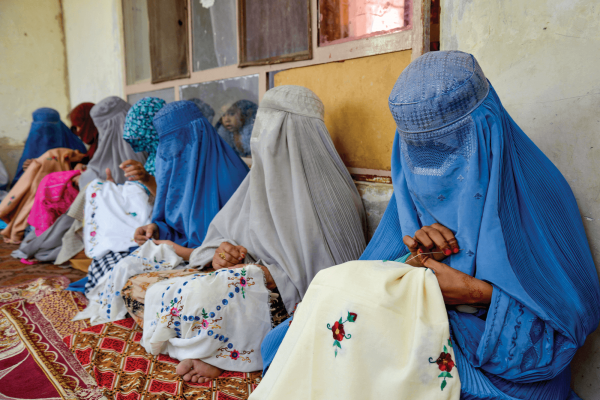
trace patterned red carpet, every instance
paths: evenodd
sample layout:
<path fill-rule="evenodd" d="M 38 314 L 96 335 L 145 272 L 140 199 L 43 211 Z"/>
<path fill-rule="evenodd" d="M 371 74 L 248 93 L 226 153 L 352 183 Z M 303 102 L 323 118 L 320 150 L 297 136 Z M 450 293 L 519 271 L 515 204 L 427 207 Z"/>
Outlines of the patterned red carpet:
<path fill-rule="evenodd" d="M 21 263 L 18 259 L 12 258 L 10 254 L 14 251 L 18 249 L 18 245 L 7 244 L 3 242 L 1 235 L 0 238 L 0 286 L 8 286 L 18 284 L 34 279 L 45 277 L 57 277 L 62 276 L 67 278 L 72 282 L 81 279 L 87 275 L 83 272 L 70 268 L 62 268 L 49 263 L 43 263 L 32 265 L 26 265 Z"/>
<path fill-rule="evenodd" d="M 0 397 L 21 400 L 47 399 L 84 400 L 152 400 L 157 399 L 206 400 L 246 400 L 260 381 L 260 373 L 227 372 L 207 384 L 186 384 L 175 371 L 178 361 L 164 355 L 155 357 L 147 353 L 139 343 L 143 330 L 131 319 L 90 327 L 87 321 L 70 322 L 74 315 L 85 307 L 87 301 L 82 294 L 63 290 L 69 283 L 85 277 L 86 273 L 70 268 L 61 268 L 48 263 L 26 265 L 9 255 L 19 247 L 3 243 L 0 235 Z"/>

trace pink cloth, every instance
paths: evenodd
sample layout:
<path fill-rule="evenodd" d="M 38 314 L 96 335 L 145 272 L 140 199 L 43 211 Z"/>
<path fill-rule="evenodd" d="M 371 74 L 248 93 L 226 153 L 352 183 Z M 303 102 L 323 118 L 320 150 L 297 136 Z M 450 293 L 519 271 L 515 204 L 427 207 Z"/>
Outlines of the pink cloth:
<path fill-rule="evenodd" d="M 36 235 L 39 236 L 53 224 L 57 218 L 66 212 L 78 194 L 78 190 L 72 183 L 72 178 L 82 173 L 78 170 L 49 173 L 40 183 L 36 192 L 34 202 L 28 218 L 28 223 L 35 228 Z"/>

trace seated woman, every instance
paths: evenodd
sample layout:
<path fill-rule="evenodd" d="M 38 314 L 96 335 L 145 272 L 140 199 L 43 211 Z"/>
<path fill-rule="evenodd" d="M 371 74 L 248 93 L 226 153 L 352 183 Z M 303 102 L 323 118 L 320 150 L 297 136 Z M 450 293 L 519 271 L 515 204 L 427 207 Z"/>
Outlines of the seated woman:
<path fill-rule="evenodd" d="M 248 167 L 218 135 L 193 102 L 179 101 L 168 104 L 155 115 L 153 123 L 159 138 L 156 163 L 156 173 L 157 191 L 152 218 L 153 223 L 138 228 L 134 239 L 142 246 L 149 238 L 162 239 L 148 242 L 146 248 L 159 252 L 151 256 L 152 262 L 156 256 L 158 267 L 150 269 L 155 273 L 178 266 L 182 262 L 175 254 L 173 258 L 177 263 L 159 263 L 164 247 L 174 248 L 187 259 L 194 248 L 201 244 L 211 221 L 233 194 L 248 173 Z M 111 274 L 112 266 L 103 271 L 103 278 L 97 282 L 97 287 L 92 291 L 86 291 L 91 303 L 84 315 L 90 315 L 94 322 L 123 319 L 127 311 L 120 292 L 129 277 L 148 271 L 137 256 L 139 251 L 132 256 L 124 258 L 121 264 L 115 265 Z M 105 314 L 109 307 L 110 315 Z M 139 250 L 145 254 L 145 248 Z"/>
<path fill-rule="evenodd" d="M 83 142 L 89 146 L 86 154 L 87 162 L 92 159 L 95 152 L 98 146 L 98 130 L 94 123 L 90 113 L 95 104 L 90 102 L 84 102 L 75 107 L 69 114 L 69 118 L 72 124 L 71 131 L 80 138 Z"/>
<path fill-rule="evenodd" d="M 117 184 L 121 184 L 126 181 L 125 174 L 119 167 L 125 160 L 133 160 L 144 164 L 146 160 L 146 153 L 136 153 L 131 147 L 123 138 L 123 132 L 127 113 L 131 106 L 119 97 L 112 96 L 104 99 L 98 103 L 91 109 L 90 114 L 96 127 L 98 128 L 98 147 L 85 172 L 81 175 L 80 182 L 80 186 L 83 190 L 92 180 L 96 179 L 107 180 L 106 171 L 108 169 Z"/>
<path fill-rule="evenodd" d="M 327 399 L 330 390 L 341 387 L 386 393 L 409 371 L 425 371 L 429 362 L 439 375 L 440 396 L 450 394 L 460 376 L 460 399 L 576 399 L 570 388 L 570 362 L 589 334 L 597 328 L 600 317 L 600 287 L 576 201 L 564 177 L 509 116 L 473 56 L 460 52 L 429 52 L 416 60 L 401 74 L 389 98 L 390 109 L 397 123 L 392 159 L 394 194 L 374 237 L 362 256 L 361 260 L 392 260 L 410 253 L 410 263 L 416 267 L 425 266 L 435 273 L 446 306 L 452 336 L 437 359 L 420 347 L 403 365 L 396 360 L 382 362 L 388 352 L 404 348 L 407 344 L 385 340 L 390 337 L 373 319 L 386 310 L 374 308 L 369 315 L 363 313 L 351 327 L 352 339 L 341 344 L 351 355 L 365 347 L 370 352 L 377 376 L 395 377 L 387 380 L 364 379 L 364 369 L 346 366 L 347 357 L 336 357 L 334 370 L 331 361 L 319 364 L 318 346 L 301 356 L 300 351 L 318 343 L 332 332 L 320 329 L 329 321 L 313 320 L 326 307 L 346 307 L 351 301 L 360 306 L 377 293 L 377 288 L 350 297 L 344 305 L 338 301 L 316 303 L 308 294 L 291 324 L 275 330 L 265 342 L 276 348 L 275 338 L 289 326 L 289 330 L 267 374 L 251 398 L 279 398 L 284 388 L 288 398 L 303 398 L 324 379 L 332 383 L 320 394 Z M 352 280 L 351 272 L 342 273 L 341 265 L 337 270 L 339 280 Z M 334 328 L 344 337 L 343 320 Z M 376 338 L 383 346 L 375 346 L 368 338 Z M 307 330 L 313 323 L 320 327 L 316 331 Z M 426 398 L 416 391 L 410 398 Z M 401 307 L 396 310 L 400 319 L 405 310 Z"/>
<path fill-rule="evenodd" d="M 13 187 L 33 160 L 39 158 L 48 151 L 52 149 L 61 148 L 77 150 L 81 153 L 86 153 L 87 149 L 80 139 L 74 135 L 64 123 L 60 119 L 60 115 L 56 110 L 49 108 L 40 108 L 32 113 L 33 120 L 27 140 L 21 157 L 19 161 L 16 173 L 11 185 Z"/>
<path fill-rule="evenodd" d="M 29 165 L 27 170 L 12 188 L 0 204 L 0 218 L 8 225 L 1 233 L 7 243 L 19 244 L 23 238 L 25 230 L 28 224 L 27 221 L 32 208 L 37 190 L 40 183 L 48 174 L 59 171 L 69 171 L 75 168 L 85 156 L 80 151 L 63 148 L 59 148 L 48 151 L 41 156 L 33 160 Z"/>
<path fill-rule="evenodd" d="M 218 376 L 223 370 L 254 371 L 261 368 L 260 343 L 273 324 L 280 323 L 302 298 L 310 282 L 317 272 L 332 265 L 357 258 L 365 247 L 365 213 L 357 190 L 348 172 L 336 151 L 323 121 L 324 107 L 318 97 L 308 89 L 296 86 L 283 86 L 272 89 L 266 93 L 259 109 L 251 141 L 253 165 L 249 175 L 211 224 L 202 245 L 194 250 L 190 257 L 190 267 L 205 268 L 211 267 L 218 271 L 211 273 L 189 272 L 188 276 L 170 278 L 150 286 L 157 278 L 148 273 L 131 279 L 129 285 L 139 288 L 138 302 L 145 302 L 143 346 L 152 354 L 165 353 L 182 361 L 176 369 L 187 382 L 204 382 Z M 277 306 L 277 298 L 281 298 L 283 309 Z"/>

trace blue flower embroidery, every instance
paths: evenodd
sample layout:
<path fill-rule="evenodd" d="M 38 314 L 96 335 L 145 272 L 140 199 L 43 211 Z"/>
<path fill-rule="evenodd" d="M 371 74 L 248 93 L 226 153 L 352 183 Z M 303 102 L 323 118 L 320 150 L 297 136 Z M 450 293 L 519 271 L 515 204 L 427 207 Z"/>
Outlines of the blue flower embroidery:
<path fill-rule="evenodd" d="M 231 292 L 227 295 L 231 298 L 235 297 L 233 296 L 235 295 Z"/>
<path fill-rule="evenodd" d="M 229 345 L 227 346 L 229 349 L 233 348 L 233 344 L 229 343 L 231 344 L 227 344 Z"/>
<path fill-rule="evenodd" d="M 238 293 L 239 293 L 240 290 L 239 287 L 235 287 L 235 292 Z"/>
<path fill-rule="evenodd" d="M 176 326 L 180 326 L 180 322 L 178 321 L 174 321 L 174 325 Z"/>
<path fill-rule="evenodd" d="M 221 306 L 217 306 L 216 308 L 218 311 L 221 310 Z"/>
<path fill-rule="evenodd" d="M 216 317 L 215 316 L 215 313 L 214 312 L 210 312 L 209 316 L 212 318 Z"/>
<path fill-rule="evenodd" d="M 181 289 L 182 288 L 178 289 L 178 294 L 181 293 Z"/>
<path fill-rule="evenodd" d="M 183 286 L 187 285 L 188 281 L 185 281 L 183 284 Z"/>
<path fill-rule="evenodd" d="M 198 321 L 201 319 L 197 316 L 196 315 L 194 319 L 196 320 L 194 321 Z"/>
<path fill-rule="evenodd" d="M 213 331 L 211 330 L 210 330 L 207 332 L 209 336 L 212 336 L 213 335 Z"/>
<path fill-rule="evenodd" d="M 227 305 L 228 303 L 229 302 L 225 299 L 222 300 L 223 305 Z"/>

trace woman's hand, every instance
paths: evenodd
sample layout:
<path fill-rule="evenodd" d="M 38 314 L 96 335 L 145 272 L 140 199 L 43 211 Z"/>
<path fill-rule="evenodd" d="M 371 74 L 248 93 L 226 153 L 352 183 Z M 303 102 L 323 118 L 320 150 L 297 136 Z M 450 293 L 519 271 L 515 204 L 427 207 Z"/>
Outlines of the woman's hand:
<path fill-rule="evenodd" d="M 438 223 L 432 225 L 423 227 L 415 233 L 414 237 L 404 236 L 403 241 L 411 253 L 408 264 L 417 267 L 422 267 L 421 258 L 416 256 L 422 253 L 436 253 L 430 255 L 435 261 L 441 261 L 452 254 L 456 254 L 460 251 L 457 240 L 451 230 Z"/>
<path fill-rule="evenodd" d="M 243 262 L 248 251 L 242 246 L 235 246 L 227 242 L 223 242 L 216 250 L 212 261 L 212 265 L 215 270 L 225 268 L 230 268 Z"/>
<path fill-rule="evenodd" d="M 144 244 L 148 240 L 152 238 L 155 239 L 159 239 L 159 229 L 157 224 L 154 223 L 140 227 L 138 227 L 134 233 L 134 241 L 140 246 Z"/>
<path fill-rule="evenodd" d="M 146 171 L 143 164 L 135 160 L 130 159 L 121 163 L 119 166 L 124 172 L 126 178 L 130 181 L 140 181 L 144 183 L 148 181 L 151 175 Z"/>
<path fill-rule="evenodd" d="M 31 164 L 34 160 L 35 159 L 29 159 L 25 160 L 22 166 L 23 170 L 24 171 L 28 170 L 27 169 Z"/>
<path fill-rule="evenodd" d="M 424 266 L 434 271 L 444 298 L 445 304 L 452 305 L 460 305 L 465 304 L 475 306 L 490 305 L 493 289 L 492 285 L 469 275 L 463 273 L 447 265 L 437 261 L 428 255 L 419 256 L 421 262 Z"/>

